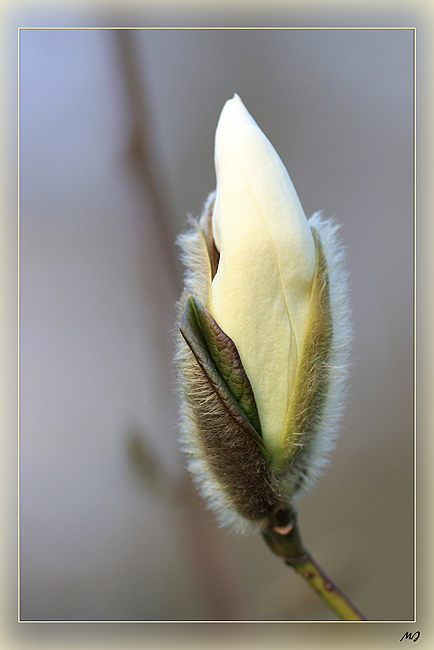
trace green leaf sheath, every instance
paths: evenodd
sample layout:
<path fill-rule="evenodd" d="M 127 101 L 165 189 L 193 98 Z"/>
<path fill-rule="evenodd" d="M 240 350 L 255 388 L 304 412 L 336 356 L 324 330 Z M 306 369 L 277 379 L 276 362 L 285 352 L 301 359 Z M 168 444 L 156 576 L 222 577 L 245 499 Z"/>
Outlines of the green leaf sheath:
<path fill-rule="evenodd" d="M 246 374 L 236 347 L 233 341 L 224 333 L 208 311 L 193 296 L 187 296 L 180 328 L 181 333 L 194 355 L 203 372 L 230 414 L 247 433 L 253 438 L 265 455 L 265 447 L 261 437 L 261 427 L 256 404 L 250 382 Z"/>
<path fill-rule="evenodd" d="M 208 311 L 195 300 L 196 313 L 206 344 L 216 366 L 233 395 L 257 432 L 261 435 L 261 427 L 255 399 L 251 385 L 243 366 L 237 349 L 231 338 L 226 335 Z"/>

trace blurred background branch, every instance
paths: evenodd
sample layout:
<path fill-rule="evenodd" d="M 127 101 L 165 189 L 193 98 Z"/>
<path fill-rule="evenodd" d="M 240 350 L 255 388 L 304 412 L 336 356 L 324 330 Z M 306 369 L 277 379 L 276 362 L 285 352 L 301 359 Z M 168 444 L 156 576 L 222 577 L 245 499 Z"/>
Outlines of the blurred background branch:
<path fill-rule="evenodd" d="M 173 535 L 180 540 L 204 602 L 208 604 L 208 617 L 212 620 L 238 620 L 246 617 L 245 600 L 235 567 L 228 550 L 222 542 L 222 534 L 209 514 L 204 512 L 203 504 L 194 488 L 189 474 L 185 472 L 180 481 L 176 481 L 165 471 L 155 455 L 151 454 L 145 433 L 135 431 L 129 439 L 129 451 L 135 467 L 140 473 L 145 483 L 170 500 L 176 508 L 181 510 L 182 516 L 178 525 L 173 525 Z M 182 287 L 182 272 L 175 247 L 174 219 L 170 217 L 168 205 L 161 193 L 161 166 L 152 138 L 152 119 L 146 101 L 147 96 L 145 85 L 137 64 L 137 51 L 134 44 L 135 32 L 127 29 L 114 31 L 119 51 L 122 74 L 125 80 L 126 99 L 131 125 L 131 133 L 127 150 L 131 168 L 139 182 L 142 192 L 150 198 L 151 208 L 143 210 L 145 218 L 152 218 L 156 224 L 162 257 L 167 265 L 173 287 L 179 297 Z M 168 335 L 166 344 L 171 347 L 171 341 Z"/>
<path fill-rule="evenodd" d="M 130 119 L 130 135 L 126 151 L 132 170 L 138 179 L 141 191 L 145 193 L 151 205 L 150 213 L 154 218 L 160 242 L 161 251 L 168 268 L 175 292 L 179 295 L 182 288 L 182 270 L 175 244 L 176 233 L 173 217 L 170 213 L 169 203 L 160 188 L 164 187 L 162 166 L 153 137 L 152 120 L 151 110 L 146 101 L 147 95 L 145 81 L 139 70 L 137 59 L 138 54 L 135 45 L 136 31 L 128 29 L 117 29 L 112 32 L 118 48 L 122 74 L 125 84 L 126 103 Z"/>

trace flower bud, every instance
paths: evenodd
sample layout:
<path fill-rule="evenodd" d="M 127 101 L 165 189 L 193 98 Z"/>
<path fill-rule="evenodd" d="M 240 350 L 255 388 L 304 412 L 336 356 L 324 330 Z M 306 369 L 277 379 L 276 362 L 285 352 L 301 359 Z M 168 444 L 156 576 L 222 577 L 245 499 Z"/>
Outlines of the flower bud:
<path fill-rule="evenodd" d="M 336 225 L 317 214 L 307 220 L 289 175 L 275 150 L 245 108 L 237 94 L 224 107 L 216 130 L 215 155 L 217 190 L 209 198 L 200 219 L 192 222 L 192 230 L 179 238 L 186 266 L 185 289 L 179 305 L 181 335 L 177 341 L 177 358 L 182 405 L 181 428 L 183 445 L 190 458 L 189 466 L 209 503 L 215 508 L 222 521 L 240 528 L 247 522 L 265 525 L 291 498 L 311 486 L 329 451 L 342 407 L 350 333 L 347 304 L 346 277 L 342 269 L 342 252 L 336 241 Z"/>

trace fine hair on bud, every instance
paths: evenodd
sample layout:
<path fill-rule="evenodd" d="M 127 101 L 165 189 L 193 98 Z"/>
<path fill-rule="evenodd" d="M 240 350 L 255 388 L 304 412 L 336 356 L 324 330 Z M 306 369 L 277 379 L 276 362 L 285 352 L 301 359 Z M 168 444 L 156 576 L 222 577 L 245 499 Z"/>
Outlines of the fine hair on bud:
<path fill-rule="evenodd" d="M 332 220 L 323 219 L 320 213 L 315 213 L 308 221 L 313 233 L 317 254 L 317 261 L 307 328 L 310 333 L 302 347 L 292 400 L 292 414 L 286 440 L 290 451 L 284 465 L 274 466 L 269 460 L 252 425 L 230 391 L 226 394 L 219 372 L 218 359 L 212 357 L 210 344 L 198 334 L 200 354 L 189 340 L 188 327 L 182 326 L 176 337 L 176 360 L 181 405 L 180 414 L 181 445 L 188 458 L 188 467 L 203 497 L 215 513 L 220 523 L 242 533 L 266 525 L 289 500 L 309 490 L 327 462 L 327 456 L 332 448 L 344 402 L 351 331 L 347 294 L 347 277 L 343 267 L 344 257 L 343 250 L 337 238 L 337 227 Z M 205 314 L 210 302 L 211 283 L 218 264 L 218 253 L 211 233 L 211 218 L 215 194 L 211 193 L 200 219 L 190 219 L 190 230 L 180 236 L 178 240 L 182 250 L 182 259 L 186 267 L 184 291 L 177 306 L 179 323 L 183 323 L 189 299 L 197 302 Z M 226 347 L 231 346 L 237 355 L 236 347 L 226 334 L 220 331 L 220 341 L 226 340 Z M 208 313 L 207 319 L 213 323 L 214 330 L 220 330 Z"/>

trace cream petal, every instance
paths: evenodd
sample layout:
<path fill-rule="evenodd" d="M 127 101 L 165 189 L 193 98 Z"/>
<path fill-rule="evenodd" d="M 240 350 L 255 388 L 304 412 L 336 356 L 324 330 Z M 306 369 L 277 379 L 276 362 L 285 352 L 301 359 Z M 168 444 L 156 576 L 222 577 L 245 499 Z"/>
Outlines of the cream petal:
<path fill-rule="evenodd" d="M 290 178 L 276 151 L 245 108 L 240 98 L 236 94 L 223 108 L 216 132 L 215 157 L 217 188 L 213 217 L 213 235 L 220 254 L 219 266 L 212 283 L 211 312 L 222 329 L 234 340 L 252 385 L 261 419 L 264 441 L 271 454 L 277 450 L 284 437 L 291 391 L 297 360 L 297 349 L 302 342 L 315 264 L 315 244 L 303 210 Z"/>

